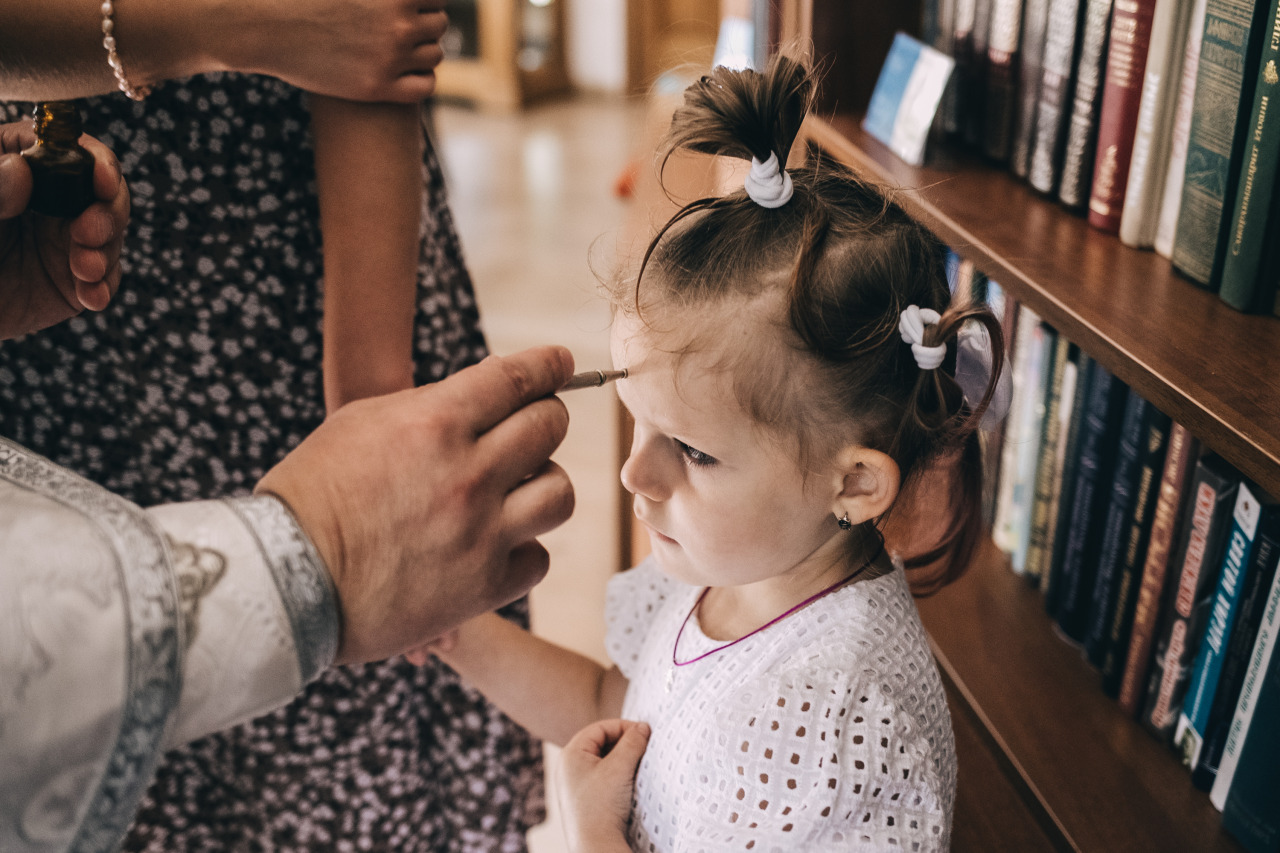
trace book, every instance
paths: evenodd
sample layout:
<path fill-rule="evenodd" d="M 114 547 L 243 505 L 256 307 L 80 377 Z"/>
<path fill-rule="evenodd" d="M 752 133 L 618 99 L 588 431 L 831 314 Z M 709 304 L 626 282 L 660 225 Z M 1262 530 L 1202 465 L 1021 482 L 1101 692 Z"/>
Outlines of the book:
<path fill-rule="evenodd" d="M 984 429 L 982 433 L 984 472 L 983 517 L 989 527 L 994 530 L 999 492 L 1000 471 L 1004 436 L 1008 420 L 1007 413 L 1005 417 L 999 419 L 988 429 Z M 975 270 L 974 275 L 982 278 L 987 303 L 993 313 L 1000 321 L 1006 344 L 1005 372 L 1012 369 L 1011 349 L 1013 340 L 1017 308 L 1016 303 L 997 282 L 991 281 Z"/>
<path fill-rule="evenodd" d="M 1156 0 L 1116 0 L 1112 14 L 1101 103 L 1098 118 L 1098 131 L 1087 217 L 1090 224 L 1106 233 L 1118 234 L 1135 139 Z"/>
<path fill-rule="evenodd" d="M 1151 662 L 1146 700 L 1141 719 L 1142 724 L 1160 740 L 1171 742 L 1186 692 L 1191 666 L 1198 651 L 1216 586 L 1222 551 L 1240 478 L 1238 473 L 1216 454 L 1207 453 L 1198 461 L 1185 508 L 1181 534 L 1174 564 L 1175 570 L 1166 586 L 1162 617 Z"/>
<path fill-rule="evenodd" d="M 1118 443 L 1117 434 L 1122 420 L 1127 387 L 1095 360 L 1090 367 L 1089 391 L 1076 450 L 1075 481 L 1070 512 L 1059 535 L 1067 537 L 1059 582 L 1061 590 L 1056 617 L 1058 626 L 1068 638 L 1082 643 L 1086 636 L 1093 586 L 1096 575 L 1109 497 L 1109 478 Z"/>
<path fill-rule="evenodd" d="M 1273 653 L 1258 688 L 1253 714 L 1254 719 L 1272 724 L 1250 725 L 1243 743 L 1223 809 L 1222 827 L 1252 853 L 1271 853 L 1280 848 L 1280 809 L 1275 808 L 1280 799 L 1280 728 L 1273 723 L 1280 718 L 1280 657 Z"/>
<path fill-rule="evenodd" d="M 965 112 L 960 116 L 964 142 L 975 149 L 981 150 L 983 134 L 985 130 L 987 105 L 986 101 L 988 68 L 988 51 L 992 11 L 995 0 L 973 0 L 974 6 L 972 39 L 974 58 L 968 103 Z"/>
<path fill-rule="evenodd" d="M 1025 0 L 1023 14 L 1018 64 L 1018 106 L 1015 120 L 1012 147 L 1010 155 L 1010 169 L 1017 177 L 1027 179 L 1029 172 L 1032 142 L 1035 126 L 1036 110 L 1040 95 L 1040 85 L 1043 74 L 1043 59 L 1048 18 L 1049 0 Z"/>
<path fill-rule="evenodd" d="M 1226 212 L 1231 209 L 1244 145 L 1244 129 L 1252 99 L 1253 77 L 1244 73 L 1260 52 L 1261 20 L 1265 13 L 1265 4 L 1239 0 L 1208 0 L 1191 120 L 1182 195 L 1171 261 L 1186 278 L 1210 290 L 1217 290 L 1225 250 Z"/>
<path fill-rule="evenodd" d="M 1058 199 L 1069 208 L 1081 208 L 1086 204 L 1090 191 L 1095 148 L 1098 130 L 1098 121 L 1113 0 L 1085 0 L 1085 17 L 1080 39 L 1070 117 L 1068 122 L 1058 189 Z"/>
<path fill-rule="evenodd" d="M 1113 597 L 1106 623 L 1107 631 L 1098 663 L 1104 692 L 1113 698 L 1118 696 L 1128 650 L 1128 643 L 1136 608 L 1138 593 L 1152 527 L 1152 521 L 1159 494 L 1160 477 L 1164 464 L 1172 425 L 1169 417 L 1149 404 L 1144 418 L 1136 490 L 1133 502 L 1133 511 L 1128 521 Z"/>
<path fill-rule="evenodd" d="M 1036 114 L 1028 179 L 1033 188 L 1045 194 L 1052 194 L 1056 191 L 1067 124 L 1070 114 L 1070 100 L 1073 83 L 1074 59 L 1082 0 L 1050 0 Z"/>
<path fill-rule="evenodd" d="M 1022 13 L 1022 0 L 992 0 L 987 48 L 985 111 L 984 116 L 986 125 L 983 137 L 984 151 L 988 157 L 998 162 L 1005 162 L 1010 154 L 1017 106 L 1018 72 L 1018 54 L 1021 35 Z"/>
<path fill-rule="evenodd" d="M 1099 493 L 1102 531 L 1091 590 L 1083 638 L 1087 657 L 1094 666 L 1099 666 L 1104 653 L 1112 607 L 1115 598 L 1121 551 L 1135 496 L 1144 423 L 1149 404 L 1137 393 L 1127 388 L 1112 464 L 1100 480 L 1100 489 L 1109 489 L 1109 493 Z"/>
<path fill-rule="evenodd" d="M 1179 89 L 1179 82 L 1193 0 L 1159 0 L 1155 6 L 1128 176 L 1121 216 L 1119 235 L 1124 244 L 1137 248 L 1148 248 L 1153 245 L 1159 219 Z"/>
<path fill-rule="evenodd" d="M 925 149 L 943 91 L 953 70 L 955 60 L 900 31 L 895 37 L 874 87 L 862 127 L 907 163 L 920 166 L 924 162 Z"/>
<path fill-rule="evenodd" d="M 1066 529 L 1070 521 L 1076 483 L 1076 469 L 1079 459 L 1078 451 L 1091 386 L 1093 360 L 1084 350 L 1076 350 L 1076 376 L 1074 394 L 1071 400 L 1071 411 L 1064 443 L 1060 487 L 1057 498 L 1057 515 L 1052 519 L 1053 531 L 1053 542 L 1047 574 L 1042 575 L 1041 587 L 1047 612 L 1056 618 L 1063 592 L 1062 573 L 1068 540 Z"/>
<path fill-rule="evenodd" d="M 1154 243 L 1155 252 L 1166 258 L 1171 257 L 1183 189 L 1187 151 L 1207 5 L 1207 0 L 1194 0 L 1187 28 L 1186 42 L 1180 74 L 1164 185 Z"/>
<path fill-rule="evenodd" d="M 993 538 L 997 546 L 1009 556 L 1014 571 L 1021 574 L 1025 571 L 1034 478 L 1034 462 L 1040 439 L 1039 432 L 1043 409 L 1043 362 L 1048 343 L 1046 328 L 1032 309 L 1020 306 L 1013 357 L 1012 388 L 1001 462 L 1000 487 Z"/>
<path fill-rule="evenodd" d="M 1252 723 L 1258 690 L 1268 670 L 1280 633 L 1280 571 L 1274 571 L 1249 660 L 1231 721 L 1227 729 L 1223 751 L 1210 793 L 1210 801 L 1220 812 L 1224 808 L 1244 742 Z"/>
<path fill-rule="evenodd" d="M 1280 555 L 1280 514 L 1272 506 L 1260 519 L 1241 594 L 1239 608 L 1224 657 L 1219 683 L 1209 715 L 1198 761 L 1192 773 L 1192 784 L 1201 790 L 1210 791 L 1220 764 L 1234 711 L 1237 706 L 1261 624 Z"/>
<path fill-rule="evenodd" d="M 1063 443 L 1062 397 L 1065 389 L 1069 395 L 1074 391 L 1074 366 L 1069 362 L 1071 343 L 1063 336 L 1053 331 L 1052 342 L 1045 357 L 1046 385 L 1042 434 L 1037 453 L 1025 574 L 1038 585 L 1048 562 L 1046 555 L 1051 553 L 1052 541 L 1051 524 L 1055 487 L 1061 484 L 1056 472 L 1060 463 L 1059 451 Z M 1069 368 L 1072 375 L 1069 388 L 1066 376 Z"/>
<path fill-rule="evenodd" d="M 1079 368 L 1080 350 L 1073 343 L 1068 349 L 1067 361 L 1062 370 L 1062 383 L 1055 428 L 1057 434 L 1053 452 L 1050 488 L 1050 499 L 1045 520 L 1046 526 L 1041 564 L 1038 569 L 1041 593 L 1047 596 L 1052 582 L 1051 573 L 1059 539 L 1057 522 L 1061 513 L 1062 497 L 1067 467 L 1067 452 L 1070 445 L 1069 434 L 1074 417 L 1076 394 L 1080 372 Z"/>
<path fill-rule="evenodd" d="M 1262 502 L 1251 485 L 1243 482 L 1238 487 L 1232 517 L 1232 522 L 1204 635 L 1193 664 L 1187 693 L 1175 730 L 1174 739 L 1181 753 L 1184 765 L 1194 770 L 1199 765 L 1201 749 L 1208 726 L 1210 711 L 1220 684 L 1227 644 L 1233 631 L 1243 591 L 1250 581 L 1245 572 L 1251 567 L 1251 554 L 1263 509 Z"/>
<path fill-rule="evenodd" d="M 1262 39 L 1259 58 L 1246 73 L 1254 77 L 1254 94 L 1248 121 L 1244 126 L 1245 144 L 1232 205 L 1228 207 L 1227 232 L 1219 291 L 1223 301 L 1240 311 L 1250 312 L 1271 311 L 1275 288 L 1263 285 L 1274 280 L 1276 245 L 1276 207 L 1277 161 L 1280 157 L 1280 118 L 1274 98 L 1280 90 L 1280 39 L 1274 35 L 1280 31 L 1280 2 L 1270 0 L 1264 30 L 1272 36 Z"/>
<path fill-rule="evenodd" d="M 1151 525 L 1129 640 L 1127 653 L 1117 699 L 1121 709 L 1131 716 L 1137 715 L 1144 696 L 1160 605 L 1165 587 L 1172 550 L 1179 535 L 1184 495 L 1189 494 L 1189 480 L 1195 469 L 1195 462 L 1198 455 L 1198 443 L 1183 426 L 1175 423 L 1171 425 L 1167 451 Z"/>

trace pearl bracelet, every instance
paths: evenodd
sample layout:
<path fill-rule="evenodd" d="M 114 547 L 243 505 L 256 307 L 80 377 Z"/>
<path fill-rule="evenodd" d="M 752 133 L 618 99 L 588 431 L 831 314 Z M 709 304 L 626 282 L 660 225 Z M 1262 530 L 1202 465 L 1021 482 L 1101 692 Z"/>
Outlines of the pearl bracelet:
<path fill-rule="evenodd" d="M 131 85 L 126 76 L 116 48 L 116 41 L 114 35 L 114 22 L 113 18 L 114 10 L 113 0 L 103 0 L 101 7 L 102 17 L 103 46 L 107 51 L 107 60 L 112 70 L 120 91 L 133 100 L 142 101 L 151 91 L 151 86 L 144 86 L 136 89 Z"/>

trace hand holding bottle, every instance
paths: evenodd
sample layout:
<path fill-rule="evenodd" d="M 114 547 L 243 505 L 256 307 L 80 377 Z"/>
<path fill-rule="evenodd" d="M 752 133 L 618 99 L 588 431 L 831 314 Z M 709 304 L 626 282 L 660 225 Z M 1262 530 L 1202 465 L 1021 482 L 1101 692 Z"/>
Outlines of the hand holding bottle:
<path fill-rule="evenodd" d="M 97 311 L 104 309 L 120 285 L 119 258 L 129 211 L 129 194 L 114 154 L 95 139 L 83 135 L 80 142 L 96 159 L 93 181 L 97 201 L 72 220 L 58 219 L 27 212 L 32 190 L 31 169 L 19 152 L 33 145 L 36 137 L 30 122 L 0 124 L 0 340 L 39 330 L 71 317 L 86 309 Z"/>

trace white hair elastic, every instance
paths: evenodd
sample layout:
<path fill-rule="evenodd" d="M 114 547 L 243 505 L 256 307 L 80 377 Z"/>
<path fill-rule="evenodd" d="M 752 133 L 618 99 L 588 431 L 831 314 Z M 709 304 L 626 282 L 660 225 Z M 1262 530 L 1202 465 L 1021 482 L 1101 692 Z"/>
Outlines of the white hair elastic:
<path fill-rule="evenodd" d="M 776 153 L 770 152 L 769 158 L 762 163 L 756 158 L 752 158 L 750 170 L 745 179 L 745 189 L 752 200 L 760 206 L 771 209 L 780 207 L 788 202 L 793 194 L 793 183 L 791 177 L 785 170 L 780 168 Z"/>
<path fill-rule="evenodd" d="M 924 345 L 924 332 L 926 327 L 939 324 L 941 317 L 934 309 L 922 308 L 914 304 L 901 311 L 899 328 L 903 341 L 910 344 L 917 364 L 921 370 L 933 370 L 941 366 L 946 354 L 946 344 L 931 346 Z"/>

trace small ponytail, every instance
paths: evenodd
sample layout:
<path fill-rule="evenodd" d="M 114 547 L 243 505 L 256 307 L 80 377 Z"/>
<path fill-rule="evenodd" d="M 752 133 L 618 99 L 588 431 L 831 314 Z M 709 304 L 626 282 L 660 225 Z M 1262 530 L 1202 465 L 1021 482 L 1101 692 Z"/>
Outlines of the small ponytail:
<path fill-rule="evenodd" d="M 795 59 L 779 54 L 771 58 L 762 73 L 717 67 L 686 89 L 683 105 L 676 110 L 672 120 L 663 163 L 678 149 L 683 148 L 702 153 L 765 162 L 774 153 L 781 168 L 785 168 L 789 154 L 813 101 L 814 85 L 806 67 Z"/>

